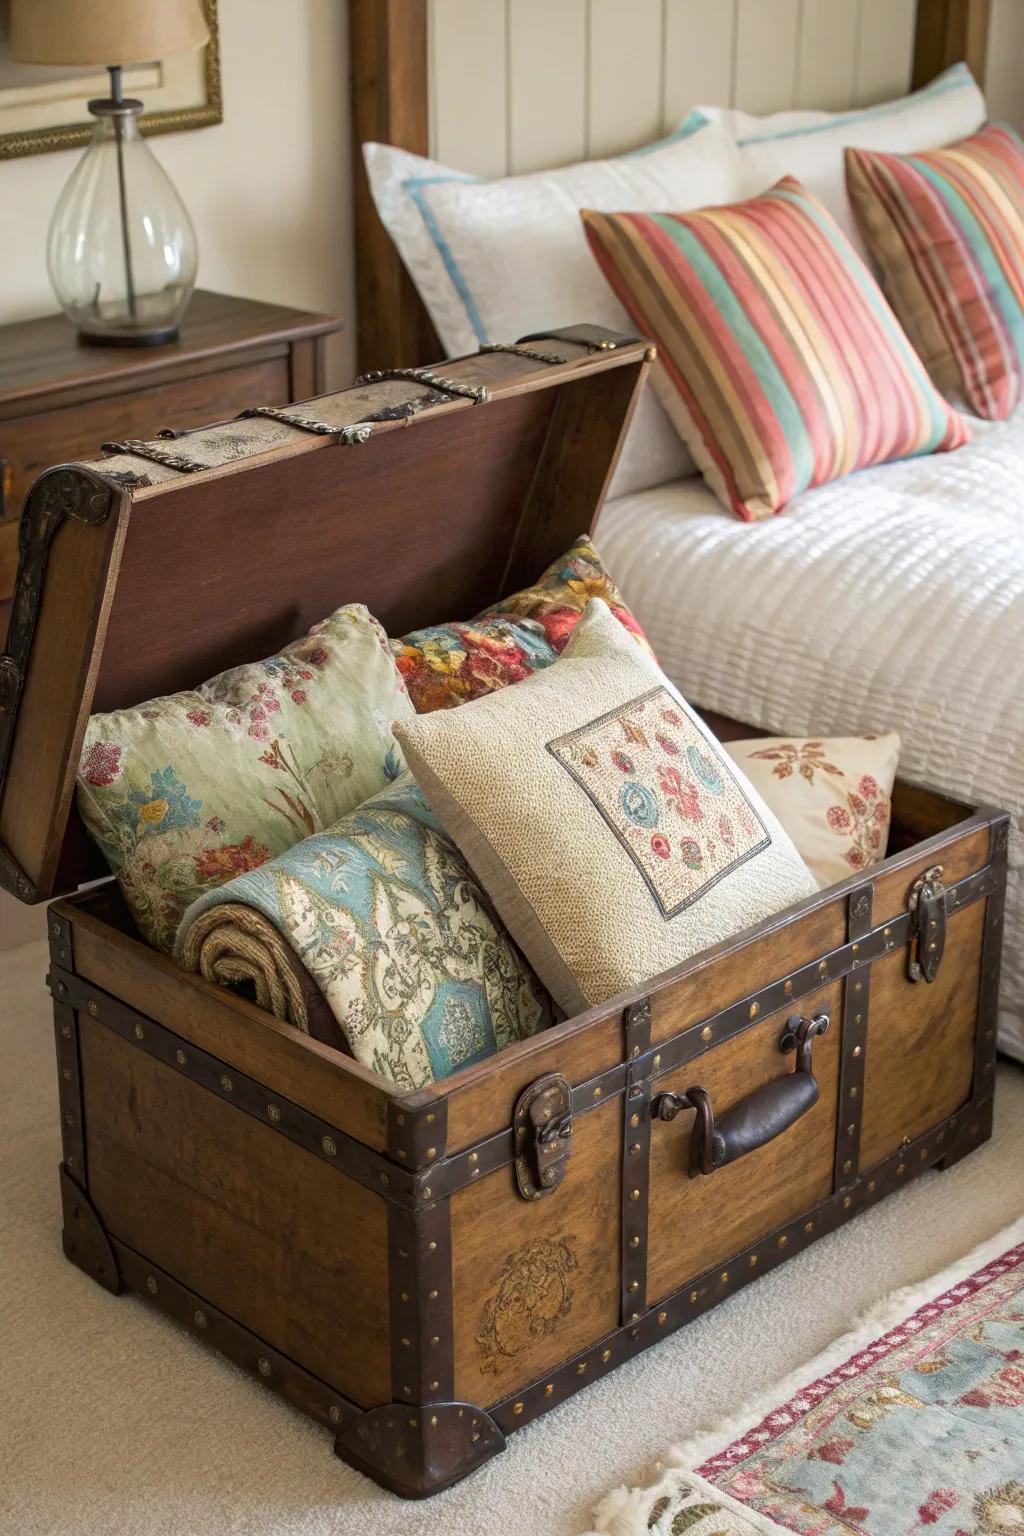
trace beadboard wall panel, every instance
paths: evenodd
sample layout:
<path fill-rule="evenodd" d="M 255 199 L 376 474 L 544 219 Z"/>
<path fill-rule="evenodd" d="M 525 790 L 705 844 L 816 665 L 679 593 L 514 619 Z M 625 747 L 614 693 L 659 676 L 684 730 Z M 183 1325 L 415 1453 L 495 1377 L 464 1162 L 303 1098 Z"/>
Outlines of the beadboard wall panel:
<path fill-rule="evenodd" d="M 882 101 L 909 89 L 916 0 L 451 0 L 449 0 L 430 0 L 431 155 L 477 176 L 504 175 L 627 150 L 673 129 L 696 103 L 731 104 L 755 112 L 817 107 L 835 111 Z M 1017 40 L 1024 23 L 1024 0 L 994 0 L 993 36 Z M 1021 56 L 1017 45 L 1002 57 L 1003 95 L 1024 106 L 1024 87 L 1015 76 L 1013 62 Z"/>
<path fill-rule="evenodd" d="M 990 19 L 986 69 L 986 92 L 991 117 L 996 120 L 1008 121 L 1020 132 L 1024 132 L 1024 0 L 993 0 Z"/>

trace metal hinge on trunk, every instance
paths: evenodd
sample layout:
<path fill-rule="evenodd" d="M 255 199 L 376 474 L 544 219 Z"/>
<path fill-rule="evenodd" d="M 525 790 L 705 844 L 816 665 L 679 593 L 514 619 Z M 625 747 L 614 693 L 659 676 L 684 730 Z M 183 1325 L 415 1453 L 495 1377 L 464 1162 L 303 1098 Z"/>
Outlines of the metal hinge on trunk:
<path fill-rule="evenodd" d="M 924 981 L 930 983 L 935 980 L 944 950 L 946 922 L 946 892 L 942 880 L 943 866 L 933 866 L 914 882 L 908 901 L 911 923 L 910 955 L 908 966 L 909 979 L 914 982 Z"/>
<path fill-rule="evenodd" d="M 562 1181 L 570 1153 L 573 1124 L 570 1084 L 562 1074 L 552 1073 L 537 1080 L 523 1091 L 516 1103 L 513 1122 L 516 1148 L 515 1169 L 518 1188 L 524 1198 L 535 1201 L 551 1193 Z"/>

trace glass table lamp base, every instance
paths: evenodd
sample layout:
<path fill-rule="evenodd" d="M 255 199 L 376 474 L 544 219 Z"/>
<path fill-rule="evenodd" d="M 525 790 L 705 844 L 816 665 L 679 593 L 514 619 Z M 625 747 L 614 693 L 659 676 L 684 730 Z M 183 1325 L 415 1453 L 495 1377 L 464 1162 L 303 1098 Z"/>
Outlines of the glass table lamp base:
<path fill-rule="evenodd" d="M 145 330 L 130 330 L 126 328 L 124 332 L 113 332 L 108 329 L 101 331 L 91 331 L 84 327 L 79 327 L 79 334 L 82 342 L 89 345 L 124 347 L 144 347 L 164 345 L 178 339 L 179 327 L 175 326 Z"/>

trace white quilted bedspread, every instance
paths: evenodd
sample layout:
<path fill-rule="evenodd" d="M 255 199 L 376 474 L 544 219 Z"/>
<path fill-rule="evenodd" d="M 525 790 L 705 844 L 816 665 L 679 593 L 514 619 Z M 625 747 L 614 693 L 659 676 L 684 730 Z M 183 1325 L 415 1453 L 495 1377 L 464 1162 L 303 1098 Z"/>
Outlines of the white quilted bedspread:
<path fill-rule="evenodd" d="M 596 535 L 600 551 L 677 687 L 701 705 L 783 734 L 848 734 L 898 729 L 903 739 L 900 773 L 977 804 L 995 804 L 1013 812 L 1000 1025 L 1000 1046 L 1024 1060 L 1024 847 L 1024 421 L 1024 412 L 1008 422 L 979 428 L 975 440 L 957 452 L 882 466 L 800 495 L 783 516 L 747 525 L 727 514 L 699 479 L 672 482 L 608 503 Z"/>

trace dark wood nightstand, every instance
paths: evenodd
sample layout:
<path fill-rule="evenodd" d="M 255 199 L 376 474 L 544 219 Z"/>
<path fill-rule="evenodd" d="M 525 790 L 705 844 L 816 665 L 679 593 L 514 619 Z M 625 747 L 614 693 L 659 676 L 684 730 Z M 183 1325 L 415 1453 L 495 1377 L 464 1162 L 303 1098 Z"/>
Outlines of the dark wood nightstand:
<path fill-rule="evenodd" d="M 229 417 L 254 404 L 284 404 L 322 393 L 324 337 L 342 328 L 340 320 L 265 303 L 198 290 L 194 293 L 177 342 L 152 348 L 114 347 L 84 344 L 68 321 L 60 314 L 0 327 L 0 637 L 4 634 L 17 563 L 17 524 L 25 494 L 40 471 L 59 462 L 95 457 L 102 441 L 125 437 L 148 438 L 164 427 L 185 428 Z"/>

